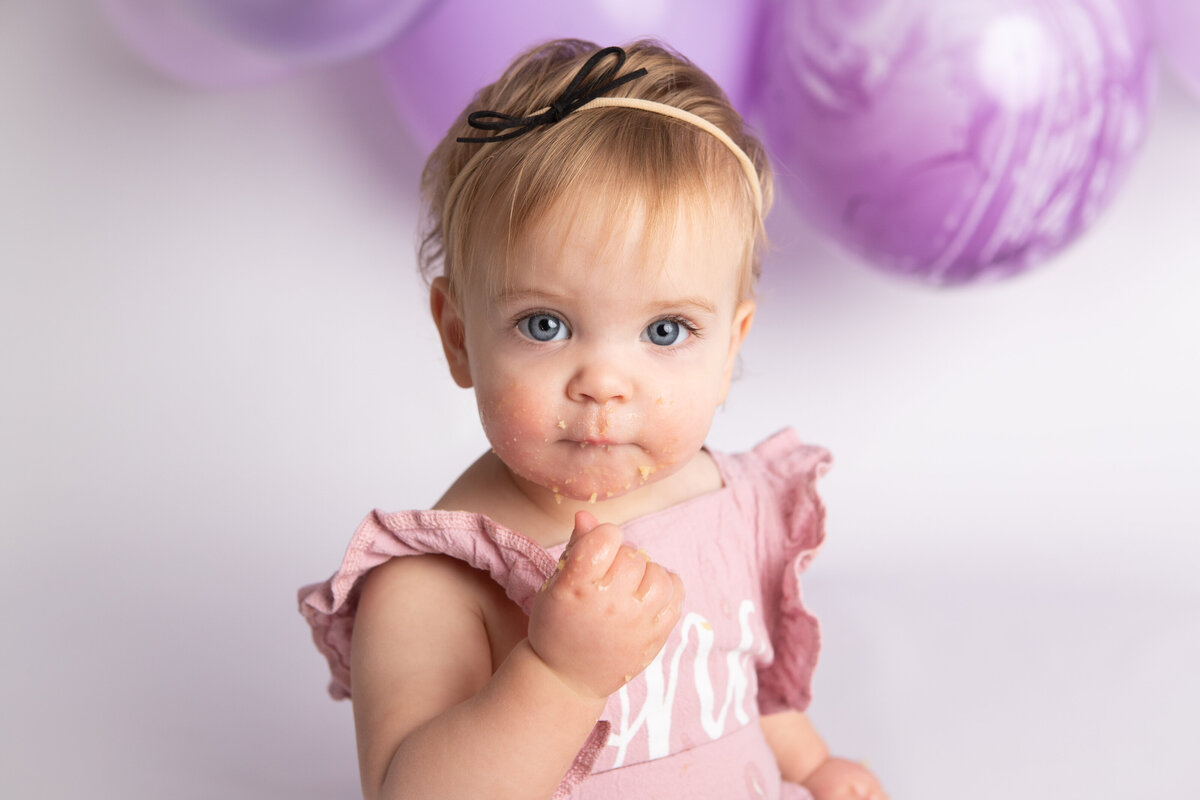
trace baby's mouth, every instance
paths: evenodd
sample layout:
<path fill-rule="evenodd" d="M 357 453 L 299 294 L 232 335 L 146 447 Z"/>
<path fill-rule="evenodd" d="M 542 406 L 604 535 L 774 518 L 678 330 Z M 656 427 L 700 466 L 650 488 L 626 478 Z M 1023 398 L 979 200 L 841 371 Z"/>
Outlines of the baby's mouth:
<path fill-rule="evenodd" d="M 606 448 L 636 443 L 612 430 L 612 410 L 607 407 L 595 413 L 590 413 L 568 424 L 564 419 L 558 420 L 557 426 L 563 439 L 584 448 L 591 447 Z"/>
<path fill-rule="evenodd" d="M 565 440 L 565 443 L 573 445 L 581 449 L 601 449 L 606 451 L 613 447 L 619 446 L 621 443 L 607 439 L 589 438 L 584 438 L 576 440 L 572 439 Z"/>
<path fill-rule="evenodd" d="M 581 443 L 586 446 L 610 446 L 620 444 L 622 443 L 608 437 L 592 436 L 588 436 L 581 440 Z"/>
<path fill-rule="evenodd" d="M 618 447 L 633 445 L 634 443 L 629 441 L 609 436 L 590 434 L 586 434 L 577 437 L 573 436 L 565 437 L 561 440 L 565 443 L 576 446 L 582 449 L 597 448 L 605 450 Z"/>

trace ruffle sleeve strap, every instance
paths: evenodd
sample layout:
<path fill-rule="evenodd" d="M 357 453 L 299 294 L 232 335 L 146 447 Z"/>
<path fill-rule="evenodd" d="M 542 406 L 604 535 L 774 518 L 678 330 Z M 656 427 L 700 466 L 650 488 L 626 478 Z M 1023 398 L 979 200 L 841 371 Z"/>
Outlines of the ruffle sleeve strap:
<path fill-rule="evenodd" d="M 745 467 L 755 475 L 756 534 L 761 567 L 764 616 L 772 644 L 773 658 L 759 669 L 759 709 L 763 715 L 791 709 L 803 712 L 810 704 L 812 678 L 820 647 L 819 621 L 805 608 L 800 578 L 825 540 L 825 509 L 816 489 L 816 481 L 828 471 L 832 461 L 830 453 L 821 447 L 803 444 L 795 430 L 787 429 L 766 440 L 747 455 Z"/>
<path fill-rule="evenodd" d="M 428 554 L 449 555 L 489 574 L 528 615 L 536 591 L 555 570 L 555 560 L 535 542 L 499 525 L 484 516 L 466 512 L 433 510 L 391 513 L 373 512 L 362 521 L 346 550 L 341 566 L 328 581 L 303 587 L 299 592 L 300 611 L 311 627 L 315 645 L 328 660 L 332 675 L 329 692 L 337 700 L 351 697 L 350 645 L 362 578 L 375 567 L 395 557 Z"/>

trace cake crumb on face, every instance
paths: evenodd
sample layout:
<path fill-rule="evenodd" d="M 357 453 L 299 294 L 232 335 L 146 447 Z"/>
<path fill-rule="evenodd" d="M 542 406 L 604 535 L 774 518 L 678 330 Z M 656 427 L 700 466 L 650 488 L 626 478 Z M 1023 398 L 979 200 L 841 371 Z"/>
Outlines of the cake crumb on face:
<path fill-rule="evenodd" d="M 590 496 L 588 501 L 590 504 L 594 504 L 596 502 L 597 498 L 597 493 L 593 492 Z"/>

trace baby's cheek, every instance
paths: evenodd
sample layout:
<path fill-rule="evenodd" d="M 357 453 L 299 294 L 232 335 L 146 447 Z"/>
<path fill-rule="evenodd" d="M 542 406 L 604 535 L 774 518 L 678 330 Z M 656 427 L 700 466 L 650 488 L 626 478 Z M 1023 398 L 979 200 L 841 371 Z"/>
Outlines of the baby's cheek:
<path fill-rule="evenodd" d="M 548 422 L 549 416 L 546 409 L 531 399 L 537 396 L 525 384 L 506 384 L 499 390 L 480 397 L 478 403 L 481 422 L 485 433 L 494 450 L 503 457 L 507 453 L 515 457 L 528 454 L 546 443 L 549 431 L 554 424 L 552 420 Z"/>
<path fill-rule="evenodd" d="M 715 407 L 701 399 L 683 396 L 675 397 L 664 395 L 661 402 L 657 402 L 645 428 L 654 458 L 653 467 L 657 470 L 669 470 L 679 463 L 689 461 L 705 444 L 710 430 Z"/>

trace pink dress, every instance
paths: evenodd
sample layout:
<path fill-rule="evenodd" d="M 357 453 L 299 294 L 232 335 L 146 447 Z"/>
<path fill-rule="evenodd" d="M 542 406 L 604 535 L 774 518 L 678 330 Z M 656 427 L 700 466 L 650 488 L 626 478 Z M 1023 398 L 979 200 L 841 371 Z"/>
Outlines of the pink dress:
<path fill-rule="evenodd" d="M 654 663 L 609 699 L 604 713 L 554 797 L 559 798 L 774 798 L 794 800 L 811 797 L 802 787 L 784 782 L 758 723 L 759 715 L 807 707 L 819 644 L 818 623 L 803 607 L 799 577 L 824 539 L 824 508 L 814 486 L 831 461 L 826 450 L 802 444 L 794 430 L 784 430 L 743 454 L 712 453 L 723 480 L 723 488 L 621 525 L 627 541 L 682 577 L 687 592 L 682 618 Z M 351 696 L 350 642 L 361 579 L 369 570 L 391 558 L 424 553 L 448 554 L 488 573 L 527 614 L 538 588 L 554 571 L 563 545 L 547 550 L 527 538 L 475 513 L 433 510 L 370 514 L 355 533 L 339 570 L 328 581 L 302 588 L 299 606 L 332 670 L 330 693 L 339 700 Z"/>

